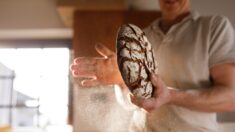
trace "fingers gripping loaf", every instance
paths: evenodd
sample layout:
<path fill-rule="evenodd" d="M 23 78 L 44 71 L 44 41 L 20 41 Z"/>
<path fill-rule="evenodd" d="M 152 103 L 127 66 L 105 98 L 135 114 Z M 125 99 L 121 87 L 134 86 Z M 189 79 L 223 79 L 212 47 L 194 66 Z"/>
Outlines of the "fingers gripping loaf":
<path fill-rule="evenodd" d="M 148 98 L 152 97 L 153 92 L 154 88 L 150 80 L 150 72 L 153 72 L 155 69 L 155 65 L 153 52 L 152 47 L 144 33 L 141 29 L 136 26 L 131 24 L 127 24 L 120 27 L 117 38 L 117 57 L 119 69 L 121 73 L 123 79 L 125 83 L 128 87 L 131 92 L 136 96 L 142 98 Z"/>

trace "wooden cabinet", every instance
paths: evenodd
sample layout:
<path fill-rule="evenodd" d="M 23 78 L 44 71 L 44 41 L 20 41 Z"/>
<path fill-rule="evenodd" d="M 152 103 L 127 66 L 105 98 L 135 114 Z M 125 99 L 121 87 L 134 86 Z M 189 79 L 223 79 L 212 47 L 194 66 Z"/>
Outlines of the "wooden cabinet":
<path fill-rule="evenodd" d="M 160 16 L 160 13 L 156 11 L 132 11 L 134 12 L 128 11 L 76 11 L 74 17 L 74 29 L 73 48 L 75 52 L 75 57 L 82 56 L 96 56 L 98 55 L 94 49 L 94 45 L 97 43 L 102 43 L 114 51 L 115 49 L 116 36 L 118 29 L 122 24 L 126 23 L 130 23 L 135 24 L 142 28 L 146 27 L 148 25 L 155 19 Z"/>

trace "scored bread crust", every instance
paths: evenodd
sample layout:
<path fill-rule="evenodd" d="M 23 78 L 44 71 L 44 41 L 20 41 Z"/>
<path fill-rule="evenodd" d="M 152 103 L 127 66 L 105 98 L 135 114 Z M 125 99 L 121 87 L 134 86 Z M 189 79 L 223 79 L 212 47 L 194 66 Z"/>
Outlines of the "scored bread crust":
<path fill-rule="evenodd" d="M 128 87 L 131 92 L 137 97 L 146 99 L 152 97 L 154 91 L 154 87 L 151 82 L 150 79 L 150 72 L 154 72 L 155 71 L 155 67 L 154 56 L 151 44 L 150 43 L 142 30 L 138 27 L 132 24 L 128 24 L 126 25 L 122 25 L 119 30 L 118 32 L 117 41 L 117 56 L 118 66 L 121 73 L 123 79 L 125 83 Z"/>

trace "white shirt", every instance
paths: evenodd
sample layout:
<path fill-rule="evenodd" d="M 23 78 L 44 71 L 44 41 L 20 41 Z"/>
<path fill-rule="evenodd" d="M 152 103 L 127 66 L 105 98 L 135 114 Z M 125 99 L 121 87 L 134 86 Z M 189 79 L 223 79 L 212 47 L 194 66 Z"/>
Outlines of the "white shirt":
<path fill-rule="evenodd" d="M 197 12 L 193 12 L 179 23 L 172 26 L 170 30 L 165 34 L 159 29 L 159 19 L 154 22 L 144 30 L 147 36 L 154 49 L 156 62 L 158 63 L 158 73 L 167 85 L 179 89 L 193 89 L 206 88 L 211 85 L 209 69 L 215 65 L 230 62 L 235 62 L 235 55 L 234 30 L 231 24 L 227 18 L 220 16 L 199 16 Z M 145 132 L 143 131 L 154 132 L 218 132 L 216 118 L 216 113 L 210 113 L 193 111 L 185 108 L 173 105 L 166 105 L 149 114 L 147 114 L 142 111 L 135 111 L 133 121 L 131 127 L 131 131 L 136 132 Z"/>

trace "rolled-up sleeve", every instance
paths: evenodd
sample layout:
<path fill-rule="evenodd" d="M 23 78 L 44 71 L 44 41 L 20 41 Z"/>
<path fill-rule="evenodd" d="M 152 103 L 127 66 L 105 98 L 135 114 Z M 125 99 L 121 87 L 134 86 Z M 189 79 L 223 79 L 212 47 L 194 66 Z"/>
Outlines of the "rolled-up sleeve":
<path fill-rule="evenodd" d="M 209 67 L 211 67 L 218 64 L 226 63 L 230 63 L 235 62 L 235 34 L 234 29 L 232 25 L 226 17 L 217 16 L 213 18 L 211 22 L 212 22 L 210 29 L 211 29 L 210 39 L 209 54 Z"/>

